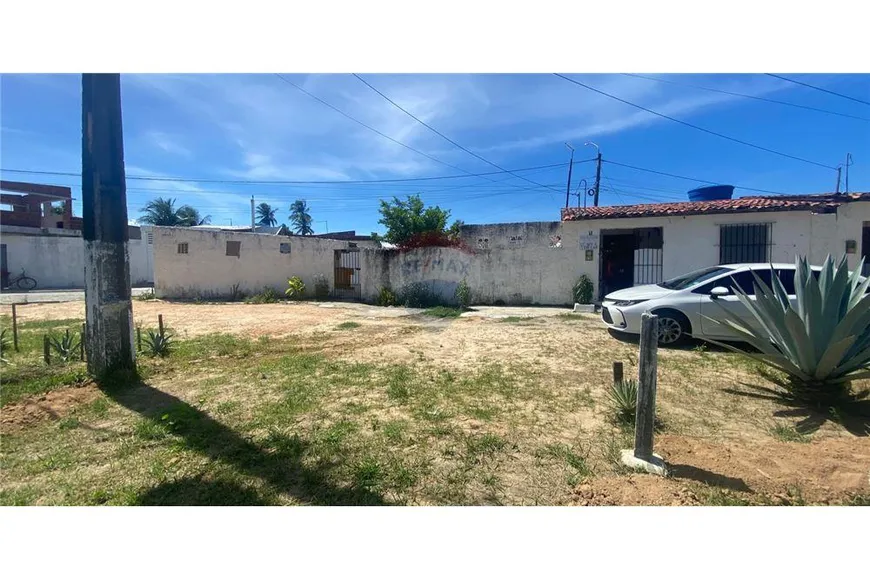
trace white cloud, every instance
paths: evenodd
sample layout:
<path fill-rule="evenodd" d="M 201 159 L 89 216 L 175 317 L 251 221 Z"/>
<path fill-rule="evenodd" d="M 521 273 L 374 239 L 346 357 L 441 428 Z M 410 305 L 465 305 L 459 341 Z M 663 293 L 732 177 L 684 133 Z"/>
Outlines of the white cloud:
<path fill-rule="evenodd" d="M 151 144 L 156 147 L 167 153 L 188 158 L 192 157 L 192 152 L 187 148 L 178 143 L 176 138 L 164 132 L 158 131 L 150 131 L 146 133 L 146 137 Z"/>

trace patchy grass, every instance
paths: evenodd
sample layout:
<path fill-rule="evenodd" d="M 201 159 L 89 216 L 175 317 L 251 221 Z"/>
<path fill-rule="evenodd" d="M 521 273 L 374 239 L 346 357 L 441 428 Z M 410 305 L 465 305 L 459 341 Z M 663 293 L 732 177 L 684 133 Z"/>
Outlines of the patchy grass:
<path fill-rule="evenodd" d="M 770 434 L 779 441 L 788 442 L 793 442 L 808 443 L 811 439 L 809 435 L 799 432 L 795 426 L 782 423 L 775 423 L 770 429 Z"/>
<path fill-rule="evenodd" d="M 335 327 L 335 330 L 349 330 L 361 327 L 360 323 L 352 321 L 347 321 L 339 324 Z"/>
<path fill-rule="evenodd" d="M 534 319 L 473 320 L 466 324 L 421 324 L 419 316 L 363 325 L 372 339 L 349 347 L 347 337 L 310 324 L 277 337 L 214 333 L 195 336 L 178 316 L 179 336 L 167 358 L 139 358 L 139 376 L 118 378 L 100 395 L 3 436 L 0 503 L 7 505 L 360 505 L 433 505 L 571 504 L 578 483 L 593 485 L 598 479 L 628 476 L 619 453 L 633 445 L 632 433 L 608 422 L 606 386 L 611 382 L 611 361 L 624 361 L 626 377 L 636 375 L 636 346 L 612 340 L 594 319 L 570 314 L 571 326 L 543 316 L 524 328 L 508 328 L 496 323 L 528 324 Z M 728 439 L 730 432 L 774 444 L 769 437 L 795 441 L 785 427 L 768 432 L 773 404 L 730 394 L 725 390 L 754 379 L 752 368 L 726 352 L 660 349 L 658 404 L 672 434 Z M 77 319 L 41 322 L 28 330 L 31 349 L 13 355 L 12 366 L 3 368 L 2 404 L 73 384 L 85 379 L 82 363 L 47 367 L 41 364 L 41 331 L 81 325 Z M 746 493 L 702 486 L 696 494 L 702 504 L 718 505 L 760 504 L 762 491 Z M 360 324 L 341 315 L 322 328 L 351 330 Z M 786 499 L 794 504 L 804 501 L 797 491 Z"/>
<path fill-rule="evenodd" d="M 510 316 L 497 319 L 497 322 L 501 323 L 518 324 L 525 324 L 535 322 L 536 318 L 534 317 Z"/>
<path fill-rule="evenodd" d="M 463 309 L 457 307 L 438 306 L 430 308 L 423 311 L 423 315 L 440 318 L 454 318 L 458 317 L 463 313 Z"/>

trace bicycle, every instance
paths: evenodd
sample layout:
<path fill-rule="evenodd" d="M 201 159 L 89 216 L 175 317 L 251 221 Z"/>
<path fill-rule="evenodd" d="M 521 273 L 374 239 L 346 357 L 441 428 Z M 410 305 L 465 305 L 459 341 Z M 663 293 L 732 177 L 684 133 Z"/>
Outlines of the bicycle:
<path fill-rule="evenodd" d="M 21 274 L 9 280 L 7 288 L 12 288 L 14 284 L 19 289 L 27 291 L 35 289 L 37 285 L 37 281 L 33 278 L 28 276 L 23 268 Z"/>

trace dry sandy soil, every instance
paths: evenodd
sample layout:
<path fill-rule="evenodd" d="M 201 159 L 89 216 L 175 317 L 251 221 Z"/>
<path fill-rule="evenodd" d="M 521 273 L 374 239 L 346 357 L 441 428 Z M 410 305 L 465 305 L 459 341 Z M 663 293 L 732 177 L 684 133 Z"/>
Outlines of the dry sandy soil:
<path fill-rule="evenodd" d="M 555 309 L 488 309 L 485 316 L 474 315 L 453 319 L 434 319 L 413 311 L 352 304 L 197 304 L 134 300 L 134 316 L 137 326 L 156 327 L 158 313 L 177 336 L 187 338 L 213 333 L 280 337 L 319 338 L 329 356 L 346 361 L 411 363 L 460 372 L 491 364 L 529 367 L 570 396 L 599 402 L 558 415 L 530 405 L 531 424 L 523 428 L 527 436 L 556 440 L 570 439 L 580 432 L 590 435 L 610 428 L 604 413 L 605 389 L 610 380 L 610 362 L 624 360 L 628 376 L 635 371 L 637 345 L 612 338 L 593 315 L 553 316 Z M 855 435 L 828 421 L 806 441 L 786 441 L 774 434 L 774 426 L 793 426 L 798 419 L 774 402 L 735 395 L 727 389 L 741 389 L 743 384 L 763 384 L 748 365 L 726 353 L 692 350 L 660 350 L 658 408 L 667 428 L 656 442 L 656 449 L 668 462 L 672 476 L 666 479 L 640 474 L 610 473 L 582 481 L 561 503 L 580 505 L 688 505 L 735 502 L 759 493 L 778 504 L 835 503 L 870 494 L 870 437 Z M 56 391 L 4 407 L 2 426 L 7 433 L 35 422 L 62 417 L 67 409 L 96 395 L 96 388 L 85 386 Z M 23 305 L 17 310 L 20 321 L 84 318 L 83 302 Z M 338 324 L 351 321 L 361 325 L 352 332 L 334 332 Z M 497 318 L 511 315 L 532 318 L 504 320 Z M 711 488 L 725 498 L 710 498 Z M 9 306 L 2 306 L 0 313 L 9 314 Z"/>

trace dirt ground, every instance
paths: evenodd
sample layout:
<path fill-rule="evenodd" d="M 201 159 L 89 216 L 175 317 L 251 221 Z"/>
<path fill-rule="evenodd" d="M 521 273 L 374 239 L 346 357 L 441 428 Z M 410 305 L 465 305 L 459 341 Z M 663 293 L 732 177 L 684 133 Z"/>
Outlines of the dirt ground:
<path fill-rule="evenodd" d="M 775 504 L 842 503 L 845 498 L 870 495 L 870 438 L 854 435 L 828 422 L 806 442 L 781 441 L 770 433 L 783 409 L 773 402 L 736 395 L 728 391 L 760 382 L 748 365 L 735 365 L 732 355 L 698 350 L 660 350 L 659 375 L 659 413 L 668 428 L 656 441 L 656 450 L 668 462 L 671 477 L 665 479 L 643 474 L 615 474 L 592 478 L 577 485 L 570 503 L 577 505 L 664 505 L 733 504 L 752 494 L 763 494 Z M 569 315 L 565 309 L 487 309 L 455 319 L 435 319 L 413 310 L 341 303 L 197 304 L 156 301 L 133 301 L 135 324 L 155 328 L 158 314 L 179 339 L 214 333 L 227 333 L 253 337 L 287 337 L 320 339 L 326 352 L 338 359 L 362 362 L 423 363 L 439 369 L 470 370 L 490 363 L 528 367 L 580 397 L 603 401 L 610 378 L 610 360 L 625 361 L 627 376 L 636 371 L 636 345 L 611 338 L 594 315 Z M 4 407 L 0 421 L 4 432 L 10 432 L 32 423 L 62 417 L 66 410 L 97 395 L 97 389 L 86 385 L 56 391 Z M 568 437 L 575 424 L 590 432 L 607 427 L 600 406 L 591 405 L 565 422 L 540 414 L 540 432 L 556 429 L 554 436 Z M 31 304 L 18 307 L 19 321 L 85 318 L 82 301 L 50 304 Z M 350 332 L 338 332 L 337 325 L 352 321 L 361 325 Z M 710 498 L 710 485 L 721 491 L 722 497 Z M 9 306 L 1 306 L 0 313 L 11 314 Z"/>

